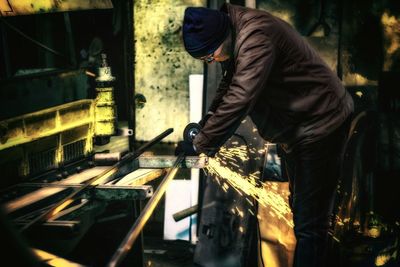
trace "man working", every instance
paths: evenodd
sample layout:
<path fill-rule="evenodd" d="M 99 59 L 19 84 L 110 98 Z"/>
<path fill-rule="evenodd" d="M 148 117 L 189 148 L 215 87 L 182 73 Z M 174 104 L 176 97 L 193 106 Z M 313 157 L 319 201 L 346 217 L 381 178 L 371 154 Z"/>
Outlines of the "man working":
<path fill-rule="evenodd" d="M 341 168 L 341 162 L 353 107 L 351 96 L 346 91 L 338 78 L 308 44 L 292 27 L 282 20 L 266 12 L 232 5 L 226 3 L 220 11 L 204 8 L 186 8 L 183 26 L 183 36 L 185 48 L 190 55 L 208 63 L 216 61 L 222 63 L 224 75 L 208 113 L 202 123 L 203 128 L 194 140 L 193 145 L 183 142 L 178 143 L 177 152 L 185 152 L 187 156 L 202 153 L 213 155 L 235 131 L 245 116 L 249 115 L 265 140 L 279 144 L 284 151 L 291 193 L 290 204 L 293 212 L 294 230 L 297 241 L 293 265 L 307 267 L 324 266 L 328 230 L 335 192 Z"/>

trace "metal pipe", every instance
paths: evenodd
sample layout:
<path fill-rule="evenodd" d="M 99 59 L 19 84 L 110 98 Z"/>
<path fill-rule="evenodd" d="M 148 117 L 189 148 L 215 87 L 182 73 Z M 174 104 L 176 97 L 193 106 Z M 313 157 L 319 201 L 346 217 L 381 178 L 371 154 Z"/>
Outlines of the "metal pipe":
<path fill-rule="evenodd" d="M 195 205 L 191 207 L 180 211 L 172 215 L 174 219 L 176 223 L 177 222 L 196 213 L 198 212 L 198 205 Z"/>
<path fill-rule="evenodd" d="M 86 189 L 90 187 L 98 185 L 101 182 L 105 181 L 115 173 L 123 165 L 131 161 L 139 156 L 146 150 L 153 145 L 160 141 L 167 136 L 173 132 L 172 127 L 151 140 L 147 143 L 143 145 L 138 149 L 135 152 L 127 154 L 122 160 L 118 162 L 111 168 L 88 180 L 79 188 L 75 190 L 69 195 L 57 203 L 57 204 L 41 215 L 37 217 L 20 229 L 21 232 L 27 230 L 33 225 L 46 221 L 55 215 L 66 207 L 73 202 L 75 197 Z"/>
<path fill-rule="evenodd" d="M 211 207 L 215 205 L 215 203 L 217 202 L 213 201 L 212 202 L 202 206 L 199 209 L 199 206 L 197 204 L 191 207 L 180 211 L 172 215 L 175 221 L 176 222 L 177 222 L 183 219 L 199 212 L 202 210 L 204 210 Z"/>
<path fill-rule="evenodd" d="M 26 39 L 30 41 L 41 48 L 56 55 L 61 57 L 65 59 L 67 59 L 67 57 L 58 51 L 55 50 L 45 45 L 29 36 L 24 33 L 20 30 L 9 23 L 4 19 L 1 16 L 0 19 L 4 24 L 5 25 L 14 31 L 19 34 Z"/>
<path fill-rule="evenodd" d="M 132 227 L 120 245 L 110 261 L 107 266 L 112 267 L 118 266 L 122 261 L 131 248 L 137 238 L 159 202 L 167 188 L 170 182 L 172 181 L 178 170 L 178 167 L 184 159 L 184 155 L 180 154 L 177 158 L 173 167 L 169 170 L 167 174 L 158 187 L 153 196 L 149 201 Z"/>
<path fill-rule="evenodd" d="M 69 12 L 65 12 L 63 13 L 64 19 L 64 24 L 67 35 L 66 37 L 66 41 L 68 45 L 68 54 L 70 62 L 75 68 L 77 65 L 77 63 L 75 51 L 75 44 L 73 36 L 74 36 L 72 30 Z"/>
<path fill-rule="evenodd" d="M 169 128 L 169 129 L 165 131 L 158 136 L 154 138 L 145 144 L 140 147 L 134 152 L 136 158 L 137 157 L 141 155 L 139 154 L 141 154 L 150 147 L 154 145 L 154 144 L 159 142 L 164 138 L 173 132 L 173 128 Z"/>

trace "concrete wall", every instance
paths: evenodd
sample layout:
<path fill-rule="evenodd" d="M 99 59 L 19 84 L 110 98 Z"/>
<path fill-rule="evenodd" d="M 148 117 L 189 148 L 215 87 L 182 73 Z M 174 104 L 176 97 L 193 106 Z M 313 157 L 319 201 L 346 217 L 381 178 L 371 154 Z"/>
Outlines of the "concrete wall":
<path fill-rule="evenodd" d="M 148 140 L 170 127 L 174 127 L 175 132 L 163 140 L 175 142 L 182 139 L 182 131 L 189 121 L 189 74 L 203 74 L 203 62 L 197 61 L 185 52 L 181 35 L 181 28 L 184 11 L 187 6 L 206 6 L 206 0 L 159 0 L 153 1 L 139 0 L 135 2 L 134 10 L 135 44 L 135 92 L 143 94 L 146 98 L 147 102 L 144 108 L 136 110 L 136 138 L 139 142 Z"/>

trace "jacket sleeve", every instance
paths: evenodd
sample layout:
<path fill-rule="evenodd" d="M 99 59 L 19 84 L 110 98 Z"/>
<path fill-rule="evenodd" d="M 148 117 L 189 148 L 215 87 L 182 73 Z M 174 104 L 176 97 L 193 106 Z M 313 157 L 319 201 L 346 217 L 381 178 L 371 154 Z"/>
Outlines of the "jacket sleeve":
<path fill-rule="evenodd" d="M 232 79 L 233 70 L 232 69 L 232 63 L 230 62 L 221 62 L 221 66 L 223 74 L 223 76 L 216 91 L 216 93 L 212 102 L 210 105 L 208 113 L 213 114 L 214 114 L 218 107 L 222 101 L 223 96 L 225 95 L 229 87 L 230 83 Z"/>
<path fill-rule="evenodd" d="M 237 52 L 235 60 L 236 69 L 230 84 L 222 98 L 212 117 L 206 123 L 203 128 L 193 141 L 197 151 L 201 153 L 212 154 L 219 149 L 234 132 L 238 127 L 245 116 L 250 112 L 254 105 L 259 94 L 264 88 L 274 61 L 275 53 L 273 45 L 267 35 L 260 30 L 254 30 L 241 37 L 240 43 L 241 45 L 237 48 Z"/>

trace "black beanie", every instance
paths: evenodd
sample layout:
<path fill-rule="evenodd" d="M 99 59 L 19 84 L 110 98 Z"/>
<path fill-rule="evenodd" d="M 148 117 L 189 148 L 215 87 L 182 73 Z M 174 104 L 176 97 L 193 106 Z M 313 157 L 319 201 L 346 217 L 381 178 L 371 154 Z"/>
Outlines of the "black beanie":
<path fill-rule="evenodd" d="M 212 9 L 200 7 L 188 7 L 185 11 L 183 25 L 183 37 L 185 48 L 190 55 L 197 58 L 211 54 L 221 45 L 229 33 L 229 27 L 230 23 L 228 15 L 226 13 Z"/>

